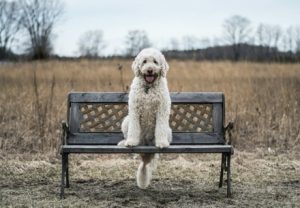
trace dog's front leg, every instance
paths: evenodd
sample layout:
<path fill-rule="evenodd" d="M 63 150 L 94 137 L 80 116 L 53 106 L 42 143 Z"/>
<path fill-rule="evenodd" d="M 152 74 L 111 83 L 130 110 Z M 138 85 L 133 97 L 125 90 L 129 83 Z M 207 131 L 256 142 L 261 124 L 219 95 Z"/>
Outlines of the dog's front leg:
<path fill-rule="evenodd" d="M 125 146 L 137 146 L 139 144 L 140 140 L 141 127 L 140 126 L 139 115 L 135 113 L 129 113 L 129 120 L 128 133 L 127 138 L 125 144 Z"/>
<path fill-rule="evenodd" d="M 170 104 L 167 103 L 167 104 L 162 105 L 159 109 L 157 113 L 156 119 L 155 134 L 155 143 L 156 147 L 162 148 L 167 147 L 170 145 L 171 139 L 171 130 L 169 126 L 170 105 Z"/>

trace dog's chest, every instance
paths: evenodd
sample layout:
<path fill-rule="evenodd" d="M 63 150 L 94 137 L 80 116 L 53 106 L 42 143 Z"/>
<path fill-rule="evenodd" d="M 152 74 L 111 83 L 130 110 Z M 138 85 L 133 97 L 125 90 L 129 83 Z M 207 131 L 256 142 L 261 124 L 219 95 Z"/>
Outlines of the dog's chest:
<path fill-rule="evenodd" d="M 138 105 L 137 105 L 139 113 L 142 114 L 155 114 L 157 111 L 159 107 L 161 100 L 160 100 L 158 95 L 152 94 L 145 94 L 138 97 L 137 96 L 137 101 Z"/>
<path fill-rule="evenodd" d="M 141 138 L 143 138 L 143 143 L 150 145 L 152 144 L 154 136 L 156 121 L 156 120 L 158 109 L 160 105 L 161 100 L 157 96 L 145 95 L 147 96 L 142 96 L 140 97 L 139 114 L 140 124 L 142 133 Z"/>

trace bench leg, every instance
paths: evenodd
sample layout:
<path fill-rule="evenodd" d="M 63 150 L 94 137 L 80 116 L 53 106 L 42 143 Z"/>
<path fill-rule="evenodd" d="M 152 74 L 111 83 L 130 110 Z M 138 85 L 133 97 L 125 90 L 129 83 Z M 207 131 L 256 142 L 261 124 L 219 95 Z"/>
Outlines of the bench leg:
<path fill-rule="evenodd" d="M 223 184 L 223 179 L 225 164 L 226 160 L 224 152 L 223 154 L 222 152 L 221 165 L 220 177 L 219 184 L 219 188 L 221 188 Z"/>
<path fill-rule="evenodd" d="M 231 163 L 230 165 L 231 161 L 231 154 L 228 154 L 227 157 L 227 197 L 231 197 Z"/>
<path fill-rule="evenodd" d="M 66 154 L 66 186 L 64 187 L 69 188 L 70 187 L 69 184 L 69 157 L 68 156 L 70 155 Z"/>
<path fill-rule="evenodd" d="M 65 180 L 66 166 L 66 154 L 62 153 L 62 165 L 61 180 L 61 189 L 60 198 L 63 199 L 64 197 Z"/>

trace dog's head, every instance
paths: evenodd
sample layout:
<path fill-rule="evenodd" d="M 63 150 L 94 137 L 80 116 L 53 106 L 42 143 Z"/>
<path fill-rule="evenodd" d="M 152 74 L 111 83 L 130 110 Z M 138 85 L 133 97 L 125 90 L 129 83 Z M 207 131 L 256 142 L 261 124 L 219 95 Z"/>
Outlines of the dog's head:
<path fill-rule="evenodd" d="M 146 48 L 141 51 L 136 57 L 132 65 L 132 69 L 134 72 L 135 76 L 139 77 L 143 77 L 144 81 L 148 84 L 151 84 L 155 82 L 160 76 L 165 77 L 166 77 L 167 71 L 169 70 L 169 66 L 164 56 L 159 50 L 152 48 Z"/>

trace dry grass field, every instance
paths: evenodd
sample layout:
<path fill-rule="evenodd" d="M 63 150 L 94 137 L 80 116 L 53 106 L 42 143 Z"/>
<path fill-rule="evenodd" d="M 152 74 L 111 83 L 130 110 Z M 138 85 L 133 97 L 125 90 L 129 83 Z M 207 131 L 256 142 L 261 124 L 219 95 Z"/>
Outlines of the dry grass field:
<path fill-rule="evenodd" d="M 218 190 L 217 183 L 220 159 L 219 155 L 202 155 L 190 156 L 166 155 L 162 157 L 158 171 L 154 177 L 154 183 L 148 190 L 138 191 L 133 177 L 139 160 L 134 156 L 71 156 L 71 188 L 66 191 L 67 199 L 60 201 L 58 197 L 60 167 L 58 154 L 58 147 L 60 143 L 60 121 L 66 119 L 66 96 L 69 91 L 127 91 L 133 75 L 130 68 L 131 60 L 79 60 L 77 61 L 57 61 L 22 63 L 4 63 L 0 65 L 0 207 L 148 207 L 198 207 L 202 205 L 208 207 L 258 207 L 297 207 L 300 203 L 300 77 L 300 64 L 205 62 L 169 60 L 170 70 L 168 77 L 170 91 L 221 91 L 225 93 L 226 101 L 226 122 L 234 121 L 233 143 L 236 149 L 236 153 L 233 158 L 233 199 L 225 199 L 225 189 Z"/>

